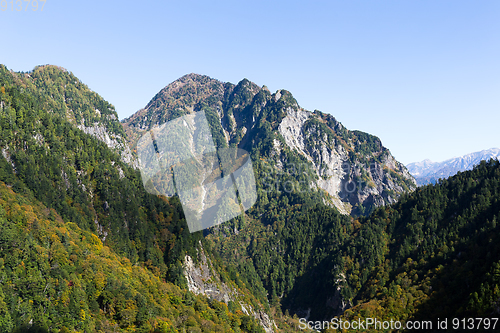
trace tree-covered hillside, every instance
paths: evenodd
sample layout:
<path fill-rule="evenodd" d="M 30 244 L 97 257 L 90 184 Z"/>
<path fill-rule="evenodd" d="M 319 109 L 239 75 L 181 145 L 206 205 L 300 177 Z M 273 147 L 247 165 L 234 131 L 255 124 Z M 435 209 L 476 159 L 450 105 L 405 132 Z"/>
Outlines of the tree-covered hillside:
<path fill-rule="evenodd" d="M 356 306 L 345 313 L 345 317 L 353 318 L 357 316 L 386 318 L 435 320 L 441 318 L 499 317 L 500 313 L 500 230 L 497 222 L 500 218 L 500 164 L 496 159 L 479 165 L 471 171 L 463 172 L 433 185 L 422 186 L 410 195 L 402 197 L 397 204 L 379 209 L 368 218 L 360 220 L 359 232 L 387 235 L 386 241 L 374 247 L 371 253 L 362 254 L 352 265 L 351 274 L 357 274 L 355 267 L 363 261 L 371 261 L 375 264 L 368 268 L 367 279 L 360 281 L 361 290 L 354 299 Z"/>
<path fill-rule="evenodd" d="M 123 130 L 111 105 L 90 90 L 65 70 L 52 66 L 39 67 L 28 73 L 15 73 L 2 66 L 0 70 L 0 181 L 34 205 L 43 204 L 52 215 L 72 224 L 76 233 L 83 233 L 87 239 L 95 238 L 116 257 L 119 262 L 126 261 L 130 267 L 141 267 L 162 282 L 168 281 L 177 284 L 182 295 L 188 291 L 182 265 L 187 254 L 196 261 L 198 250 L 201 245 L 212 259 L 214 274 L 235 292 L 231 313 L 244 310 L 238 302 L 242 300 L 258 309 L 266 307 L 265 295 L 257 299 L 240 280 L 233 281 L 220 261 L 214 258 L 201 233 L 189 233 L 178 197 L 168 198 L 151 195 L 144 190 L 139 172 L 124 162 L 123 152 L 105 139 L 113 137 L 118 140 Z M 47 324 L 51 329 L 66 327 L 72 331 L 91 327 L 110 313 L 107 320 L 115 322 L 124 330 L 128 327 L 133 330 L 142 325 L 136 319 L 127 324 L 120 323 L 121 317 L 105 302 L 96 304 L 85 282 L 79 281 L 82 286 L 79 296 L 87 299 L 88 304 L 80 303 L 84 310 L 88 319 L 87 324 L 76 324 L 78 320 L 59 311 L 48 314 L 47 308 L 56 306 L 57 298 L 37 289 L 29 292 L 46 302 L 20 314 L 15 302 L 29 302 L 24 288 L 30 288 L 31 284 L 20 286 L 15 281 L 3 285 L 24 291 L 20 293 L 4 290 L 11 298 L 4 309 L 10 314 L 14 327 L 47 317 L 54 324 Z M 20 260 L 28 264 L 26 258 L 37 256 L 36 244 L 48 248 L 43 239 L 17 239 L 30 234 L 15 223 L 2 219 L 2 227 L 15 229 L 9 244 L 9 251 L 14 251 L 16 246 L 26 241 L 26 250 Z M 49 224 L 44 232 L 49 239 L 54 232 L 65 247 L 60 259 L 74 266 L 74 260 L 61 258 L 85 253 L 86 243 L 56 233 L 57 226 Z M 73 281 L 72 272 L 81 280 L 79 266 L 89 260 L 84 254 L 77 267 L 57 270 L 51 262 L 42 265 L 54 267 L 45 272 L 37 264 L 31 273 L 46 280 L 45 273 L 50 273 L 52 278 Z M 250 332 L 259 331 L 252 318 L 241 317 L 242 324 L 230 324 L 223 330 Z M 129 294 L 126 286 L 120 289 L 121 282 L 117 282 L 110 276 L 127 274 L 105 271 L 104 275 L 108 274 L 112 297 Z M 0 252 L 5 264 L 0 271 L 8 275 L 21 262 L 13 261 L 14 266 L 5 260 L 10 254 L 4 246 Z M 191 322 L 191 332 L 214 332 L 213 326 L 201 327 L 200 323 L 212 319 L 200 317 L 197 323 Z M 173 315 L 177 329 L 184 326 L 191 316 Z M 105 136 L 88 130 L 89 126 L 104 129 Z M 159 318 L 163 317 L 152 308 L 147 318 Z M 149 310 L 148 302 L 136 307 Z M 11 210 L 10 201 L 4 206 L 7 213 Z M 161 304 L 160 295 L 150 297 Z M 129 300 L 120 298 L 120 308 Z M 51 285 L 45 282 L 42 291 Z M 252 288 L 259 289 L 259 284 L 252 284 Z M 72 240 L 76 245 L 66 247 Z M 288 326 L 284 320 L 280 325 Z"/>
<path fill-rule="evenodd" d="M 163 280 L 161 272 L 144 263 L 135 264 L 125 257 L 119 256 L 110 248 L 104 245 L 96 235 L 82 229 L 72 222 L 66 222 L 52 209 L 47 208 L 27 195 L 18 195 L 11 187 L 0 181 L 0 332 L 148 332 L 264 332 L 253 318 L 245 314 L 231 302 L 229 308 L 225 303 L 199 296 Z"/>
<path fill-rule="evenodd" d="M 175 199 L 170 202 L 146 193 L 142 187 L 139 172 L 123 162 L 119 154 L 93 135 L 87 134 L 72 121 L 72 115 L 67 115 L 67 105 L 54 102 L 71 98 L 60 94 L 57 88 L 71 90 L 66 82 L 67 72 L 52 66 L 38 68 L 31 74 L 10 73 L 5 67 L 0 68 L 0 124 L 1 128 L 0 141 L 2 168 L 1 180 L 5 181 L 5 176 L 12 167 L 16 180 L 26 185 L 41 202 L 54 209 L 65 219 L 73 222 L 83 229 L 96 233 L 105 243 L 134 262 L 150 262 L 166 274 L 167 268 L 166 262 L 176 263 L 172 256 L 195 244 L 200 237 L 189 233 L 186 229 L 180 205 Z M 33 81 L 48 80 L 47 84 L 38 83 L 40 88 L 25 82 L 27 76 L 34 76 Z M 82 115 L 79 121 L 87 118 L 87 112 L 76 106 L 81 111 L 72 113 Z M 106 102 L 93 95 L 104 106 Z M 86 88 L 75 82 L 76 87 Z M 80 91 L 75 87 L 75 96 Z M 124 130 L 119 127 L 118 134 Z"/>
<path fill-rule="evenodd" d="M 299 196 L 289 203 L 285 197 L 273 199 L 260 216 L 263 226 L 242 221 L 237 235 L 230 237 L 218 237 L 213 240 L 220 246 L 219 251 L 226 254 L 226 261 L 239 261 L 231 254 L 240 252 L 253 259 L 257 272 L 270 294 L 271 303 L 301 317 L 308 315 L 310 320 L 327 320 L 340 315 L 343 319 L 376 318 L 383 320 L 430 320 L 436 322 L 438 318 L 494 318 L 500 316 L 500 235 L 498 224 L 500 217 L 500 163 L 495 160 L 480 163 L 474 170 L 462 173 L 433 185 L 422 187 L 410 194 L 403 196 L 396 204 L 380 208 L 369 216 L 356 219 L 340 215 L 333 209 Z M 283 204 L 289 205 L 286 211 L 279 209 Z"/>

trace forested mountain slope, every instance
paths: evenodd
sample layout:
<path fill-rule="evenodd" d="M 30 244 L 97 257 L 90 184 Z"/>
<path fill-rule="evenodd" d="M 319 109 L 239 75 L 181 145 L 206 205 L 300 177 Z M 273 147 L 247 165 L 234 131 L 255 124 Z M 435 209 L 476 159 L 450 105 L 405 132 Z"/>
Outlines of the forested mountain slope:
<path fill-rule="evenodd" d="M 500 230 L 498 224 L 500 217 L 500 163 L 496 160 L 482 162 L 471 171 L 461 172 L 436 184 L 420 187 L 412 194 L 403 196 L 397 204 L 379 209 L 369 217 L 361 219 L 357 234 L 365 237 L 357 242 L 373 242 L 373 247 L 367 252 L 360 252 L 349 266 L 347 280 L 359 279 L 360 290 L 354 298 L 355 306 L 344 313 L 344 317 L 352 319 L 357 317 L 402 320 L 410 319 L 433 320 L 435 324 L 438 318 L 473 318 L 477 317 L 496 318 L 500 315 Z"/>
<path fill-rule="evenodd" d="M 0 328 L 4 331 L 51 331 L 264 332 L 298 332 L 298 322 L 286 313 L 319 321 L 337 316 L 350 319 L 373 317 L 382 320 L 434 319 L 448 317 L 498 317 L 500 300 L 500 240 L 497 222 L 500 217 L 500 162 L 484 162 L 471 170 L 415 190 L 414 180 L 377 138 L 363 132 L 347 130 L 331 115 L 303 110 L 288 91 L 281 90 L 273 94 L 245 79 L 236 85 L 192 74 L 177 80 L 157 94 L 145 108 L 120 124 L 113 108 L 64 69 L 45 65 L 27 73 L 14 73 L 1 66 L 0 75 Z M 124 144 L 125 138 L 133 144 L 148 129 L 194 111 L 205 111 L 217 147 L 240 147 L 251 153 L 259 200 L 244 214 L 204 232 L 189 233 L 179 197 L 156 196 L 146 192 L 133 158 Z"/>
<path fill-rule="evenodd" d="M 245 314 L 232 303 L 228 306 L 223 302 L 198 296 L 169 282 L 164 282 L 160 271 L 132 263 L 128 258 L 119 256 L 111 249 L 103 244 L 97 236 L 78 227 L 75 223 L 63 221 L 54 209 L 48 209 L 29 196 L 29 189 L 20 189 L 28 195 L 20 195 L 14 192 L 10 186 L 0 182 L 0 297 L 0 332 L 111 332 L 128 331 L 151 332 L 263 332 L 254 318 Z"/>
<path fill-rule="evenodd" d="M 123 129 L 118 120 L 118 116 L 113 106 L 91 90 L 70 72 L 63 68 L 49 65 L 35 67 L 32 72 L 20 73 L 9 72 L 4 65 L 0 69 L 4 81 L 20 88 L 20 92 L 27 93 L 44 105 L 43 109 L 68 120 L 72 124 L 85 132 L 94 136 L 105 143 L 110 148 L 121 155 L 123 161 L 127 163 L 135 163 L 130 151 L 129 147 L 126 143 L 126 136 Z M 22 105 L 16 112 L 20 121 L 33 119 L 29 109 L 23 109 Z"/>
<path fill-rule="evenodd" d="M 65 70 L 54 66 L 37 67 L 32 73 L 14 73 L 1 65 L 0 72 L 0 181 L 27 200 L 27 206 L 44 205 L 54 218 L 73 223 L 68 227 L 44 223 L 43 238 L 39 239 L 28 237 L 30 231 L 8 217 L 2 220 L 2 226 L 7 231 L 13 228 L 12 238 L 7 239 L 0 251 L 0 258 L 8 258 L 18 245 L 27 244 L 21 258 L 32 258 L 39 253 L 37 245 L 50 249 L 50 244 L 44 243 L 45 235 L 57 234 L 66 248 L 60 260 L 71 264 L 74 260 L 62 257 L 84 254 L 80 262 L 84 267 L 89 253 L 78 235 L 84 234 L 87 239 L 96 239 L 116 257 L 118 262 L 126 262 L 131 267 L 142 267 L 144 274 L 154 276 L 163 284 L 168 281 L 180 287 L 175 293 L 184 295 L 188 290 L 183 262 L 188 255 L 197 265 L 201 250 L 211 263 L 213 286 L 224 287 L 230 294 L 224 300 L 231 313 L 241 312 L 240 321 L 228 322 L 224 330 L 232 332 L 255 332 L 263 330 L 252 317 L 260 318 L 269 306 L 264 296 L 254 296 L 253 290 L 259 290 L 260 284 L 245 284 L 245 280 L 232 277 L 216 257 L 200 233 L 189 233 L 179 200 L 175 197 L 169 199 L 148 194 L 143 188 L 139 171 L 126 163 L 127 149 L 123 147 L 123 130 L 112 107 Z M 51 284 L 45 283 L 42 290 L 29 291 L 38 296 L 38 301 L 27 305 L 27 311 L 20 313 L 17 303 L 29 301 L 29 296 L 23 288 L 29 288 L 9 279 L 4 290 L 10 297 L 2 311 L 10 313 L 11 318 L 6 327 L 28 324 L 37 317 L 49 319 L 48 328 L 67 328 L 71 331 L 96 325 L 103 317 L 119 329 L 135 330 L 146 323 L 135 317 L 126 323 L 120 321 L 120 314 L 106 303 L 96 305 L 92 290 L 85 287 L 78 293 L 89 302 L 81 305 L 89 321 L 85 324 L 77 324 L 78 319 L 47 312 L 47 307 L 56 305 L 56 298 L 46 293 Z M 41 256 L 40 266 L 35 266 L 29 276 L 40 276 L 43 282 L 48 279 L 44 274 L 49 273 L 61 283 L 76 283 L 73 278 L 69 279 L 65 272 L 78 272 L 77 277 L 83 286 L 80 268 L 69 267 L 65 270 L 55 270 L 58 266 L 51 263 L 45 264 Z M 202 316 L 189 324 L 190 317 L 178 313 L 167 318 L 175 318 L 173 325 L 179 329 L 188 325 L 192 332 L 211 331 L 215 328 L 200 328 L 206 320 L 213 320 Z M 8 275 L 22 262 L 13 260 L 14 266 L 4 260 L 1 272 Z M 75 233 L 62 239 L 56 228 L 71 228 Z M 103 274 L 120 276 L 127 273 L 105 270 Z M 164 316 L 153 311 L 147 315 L 147 320 Z M 15 203 L 8 200 L 4 209 L 8 214 Z M 118 288 L 113 279 L 108 279 L 109 288 Z M 123 308 L 129 301 L 127 297 L 119 301 Z M 278 327 L 288 327 L 285 321 L 277 321 Z M 40 270 L 49 264 L 55 267 L 46 271 Z M 115 292 L 128 294 L 126 285 L 123 290 Z M 37 219 L 50 220 L 44 215 Z M 146 303 L 136 307 L 150 307 Z M 198 299 L 209 302 L 201 295 Z M 99 130 L 88 131 L 91 127 Z M 218 302 L 222 299 L 211 297 Z"/>
<path fill-rule="evenodd" d="M 78 124 L 86 121 L 88 108 L 76 106 L 75 111 L 70 113 L 64 99 L 68 100 L 64 89 L 70 89 L 65 80 L 69 74 L 63 70 L 50 65 L 26 74 L 9 72 L 5 67 L 0 67 L 0 125 L 2 129 L 0 137 L 1 160 L 8 162 L 3 169 L 11 167 L 16 177 L 16 181 L 25 184 L 41 202 L 50 208 L 54 208 L 64 219 L 77 223 L 79 227 L 96 233 L 104 243 L 135 262 L 151 260 L 154 265 L 165 270 L 163 259 L 170 252 L 165 249 L 175 249 L 175 240 L 183 227 L 178 205 L 148 194 L 143 190 L 139 173 L 124 162 L 118 152 L 110 148 L 101 140 L 79 128 Z M 119 123 L 105 116 L 103 125 L 114 129 L 112 133 L 124 134 Z M 74 91 L 75 95 L 83 94 L 89 89 L 82 85 Z M 110 106 L 101 99 L 99 103 L 102 110 Z M 191 236 L 188 231 L 181 241 L 186 243 Z M 95 98 L 99 99 L 96 93 L 87 93 Z M 116 115 L 113 109 L 108 109 L 111 115 Z M 33 85 L 30 80 L 34 80 L 38 86 Z M 42 80 L 49 81 L 43 85 Z M 160 240 L 166 243 L 160 245 Z"/>
<path fill-rule="evenodd" d="M 222 238 L 218 232 L 210 235 L 228 261 L 237 261 L 246 256 L 253 259 L 256 269 L 270 293 L 271 304 L 311 320 L 328 320 L 336 316 L 351 320 L 374 318 L 381 320 L 431 320 L 435 326 L 438 318 L 497 318 L 500 314 L 500 231 L 497 223 L 500 218 L 500 164 L 496 159 L 479 165 L 471 171 L 459 173 L 434 185 L 427 185 L 401 197 L 397 203 L 379 208 L 368 216 L 355 219 L 341 215 L 333 209 L 303 197 L 296 197 L 285 213 L 278 209 L 278 203 L 262 215 L 263 226 L 246 222 L 236 236 Z M 234 253 L 246 255 L 236 259 Z"/>

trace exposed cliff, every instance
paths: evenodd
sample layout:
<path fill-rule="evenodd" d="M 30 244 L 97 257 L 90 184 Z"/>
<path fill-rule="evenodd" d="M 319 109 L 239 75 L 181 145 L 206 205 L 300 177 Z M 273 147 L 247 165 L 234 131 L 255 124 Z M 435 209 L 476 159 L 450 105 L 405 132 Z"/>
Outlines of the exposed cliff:
<path fill-rule="evenodd" d="M 255 304 L 257 302 L 253 299 L 249 299 L 250 292 L 246 291 L 245 293 L 240 292 L 234 282 L 229 280 L 224 283 L 221 279 L 220 270 L 215 267 L 205 251 L 200 241 L 197 251 L 196 263 L 190 255 L 185 256 L 183 265 L 184 271 L 184 276 L 186 279 L 189 291 L 199 295 L 204 295 L 210 298 L 227 304 L 231 301 L 245 314 L 253 317 L 257 320 L 267 333 L 273 333 L 276 326 L 274 322 L 265 311 L 263 306 L 259 304 L 252 306 L 250 300 Z"/>

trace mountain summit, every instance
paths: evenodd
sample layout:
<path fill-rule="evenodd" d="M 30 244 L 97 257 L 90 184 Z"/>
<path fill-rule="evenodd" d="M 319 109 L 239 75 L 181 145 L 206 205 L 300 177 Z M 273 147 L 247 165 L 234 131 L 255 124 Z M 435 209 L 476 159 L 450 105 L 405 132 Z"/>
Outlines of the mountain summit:
<path fill-rule="evenodd" d="M 440 178 L 446 178 L 452 176 L 458 172 L 461 171 L 471 170 L 474 166 L 478 164 L 483 160 L 488 160 L 492 158 L 499 159 L 500 157 L 500 149 L 496 148 L 493 148 L 472 153 L 459 157 L 454 158 L 441 162 L 433 162 L 428 159 L 420 162 L 416 162 L 408 164 L 407 167 L 409 171 L 415 178 L 419 186 L 434 183 Z"/>
<path fill-rule="evenodd" d="M 416 186 L 415 181 L 403 164 L 399 163 L 382 144 L 378 137 L 359 131 L 349 131 L 331 115 L 318 111 L 311 112 L 301 108 L 291 93 L 282 89 L 272 93 L 265 87 L 261 87 L 245 78 L 237 84 L 222 82 L 204 75 L 188 74 L 166 86 L 142 109 L 122 122 L 132 145 L 136 144 L 141 135 L 154 127 L 189 113 L 204 111 L 210 124 L 215 144 L 220 147 L 234 146 L 251 152 L 253 159 L 260 163 L 257 169 L 264 170 L 257 179 L 262 190 L 290 191 L 301 190 L 317 190 L 325 194 L 325 200 L 345 214 L 367 214 L 375 207 L 394 202 L 402 192 L 413 190 Z M 284 174 L 294 179 L 277 179 Z M 307 174 L 306 179 L 299 179 L 298 174 Z"/>

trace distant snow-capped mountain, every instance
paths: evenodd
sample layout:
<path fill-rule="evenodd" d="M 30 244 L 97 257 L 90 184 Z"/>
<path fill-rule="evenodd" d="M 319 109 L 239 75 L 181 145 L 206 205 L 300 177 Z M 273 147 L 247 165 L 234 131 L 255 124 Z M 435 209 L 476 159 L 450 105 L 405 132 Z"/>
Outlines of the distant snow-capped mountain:
<path fill-rule="evenodd" d="M 488 160 L 492 158 L 500 159 L 500 148 L 492 148 L 490 149 L 472 153 L 459 157 L 454 158 L 441 162 L 433 162 L 428 159 L 418 162 L 411 163 L 406 166 L 408 170 L 414 177 L 417 181 L 417 184 L 420 186 L 436 182 L 440 178 L 446 178 L 454 175 L 459 171 L 464 171 L 472 169 L 472 168 L 483 160 Z"/>

